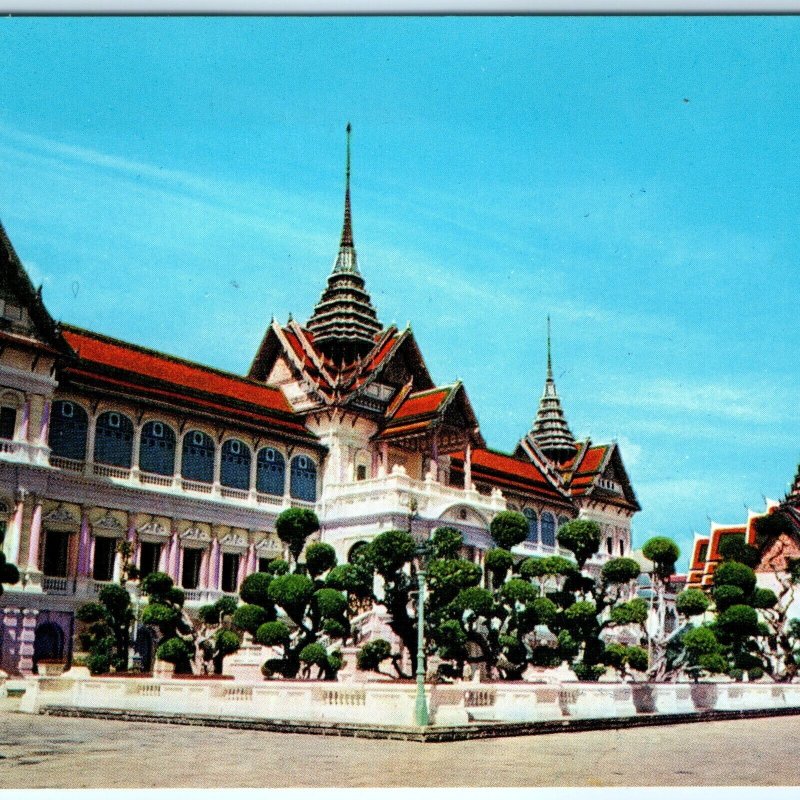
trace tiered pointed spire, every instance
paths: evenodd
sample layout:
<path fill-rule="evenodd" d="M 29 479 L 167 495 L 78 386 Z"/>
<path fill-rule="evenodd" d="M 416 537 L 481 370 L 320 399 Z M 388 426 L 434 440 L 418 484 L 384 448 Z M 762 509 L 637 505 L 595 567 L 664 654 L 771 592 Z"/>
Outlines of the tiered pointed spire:
<path fill-rule="evenodd" d="M 547 372 L 544 390 L 533 426 L 532 437 L 545 456 L 554 462 L 563 463 L 574 457 L 578 450 L 575 440 L 568 426 L 555 385 L 552 368 L 551 347 L 550 320 L 548 315 L 547 322 Z"/>
<path fill-rule="evenodd" d="M 382 328 L 358 268 L 353 236 L 350 194 L 350 146 L 351 126 L 348 122 L 346 129 L 347 136 L 346 155 L 346 177 L 343 227 L 338 254 L 324 292 L 306 326 L 314 335 L 316 344 L 322 351 L 336 362 L 350 363 L 367 354 L 375 345 L 375 336 Z"/>
<path fill-rule="evenodd" d="M 789 492 L 786 497 L 787 501 L 795 502 L 796 503 L 800 502 L 800 465 L 798 465 L 797 471 L 793 483 Z"/>

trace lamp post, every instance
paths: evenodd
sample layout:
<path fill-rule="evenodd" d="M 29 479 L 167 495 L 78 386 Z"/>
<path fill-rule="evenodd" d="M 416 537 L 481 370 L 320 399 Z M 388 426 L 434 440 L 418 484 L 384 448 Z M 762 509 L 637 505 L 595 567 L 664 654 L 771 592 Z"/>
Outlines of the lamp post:
<path fill-rule="evenodd" d="M 426 573 L 425 568 L 426 564 L 425 560 L 428 554 L 428 547 L 427 542 L 420 542 L 416 547 L 418 592 L 417 605 L 417 651 L 415 721 L 418 726 L 427 726 L 429 722 L 428 708 L 425 692 L 425 652 L 424 629 L 425 581 Z M 410 505 L 409 524 L 409 532 L 413 537 L 413 521 L 417 514 L 417 504 L 413 498 Z"/>

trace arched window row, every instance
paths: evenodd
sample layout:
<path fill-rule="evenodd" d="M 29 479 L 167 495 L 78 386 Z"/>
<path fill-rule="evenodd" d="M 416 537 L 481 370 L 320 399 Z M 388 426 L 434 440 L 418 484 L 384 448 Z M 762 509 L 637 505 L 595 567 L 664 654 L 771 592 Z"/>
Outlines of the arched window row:
<path fill-rule="evenodd" d="M 138 467 L 142 472 L 169 477 L 176 476 L 176 459 L 179 458 L 179 475 L 184 479 L 209 484 L 214 482 L 217 445 L 207 433 L 197 429 L 188 430 L 180 439 L 172 426 L 160 420 L 149 420 L 142 426 L 139 435 Z M 86 461 L 91 420 L 85 408 L 73 401 L 61 400 L 53 403 L 48 442 L 53 456 L 79 461 Z M 110 410 L 100 414 L 94 422 L 94 443 L 92 456 L 94 463 L 128 469 L 133 466 L 136 433 L 132 420 L 121 412 Z M 229 438 L 222 443 L 219 458 L 219 482 L 222 486 L 246 491 L 251 488 L 253 448 L 240 438 Z M 255 458 L 254 488 L 260 493 L 283 497 L 286 489 L 286 456 L 276 447 L 266 446 L 258 449 Z M 302 454 L 292 457 L 290 464 L 289 494 L 294 499 L 315 502 L 317 497 L 317 465 L 311 456 Z"/>
<path fill-rule="evenodd" d="M 528 535 L 526 541 L 552 548 L 556 547 L 556 531 L 569 521 L 568 517 L 561 515 L 557 519 L 551 512 L 544 510 L 538 516 L 536 510 L 526 506 L 522 511 L 528 522 Z"/>

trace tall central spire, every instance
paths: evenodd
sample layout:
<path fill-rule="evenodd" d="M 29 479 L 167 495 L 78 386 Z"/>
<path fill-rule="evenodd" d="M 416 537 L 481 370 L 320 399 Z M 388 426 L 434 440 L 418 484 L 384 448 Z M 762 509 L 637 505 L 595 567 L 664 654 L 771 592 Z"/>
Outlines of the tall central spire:
<path fill-rule="evenodd" d="M 551 460 L 560 463 L 566 462 L 576 454 L 578 449 L 573 436 L 568 426 L 554 382 L 552 368 L 550 320 L 548 315 L 547 320 L 547 369 L 545 385 L 531 434 L 536 443 L 544 454 Z"/>
<path fill-rule="evenodd" d="M 352 220 L 350 190 L 351 160 L 351 150 L 350 146 L 352 126 L 348 121 L 346 128 L 346 177 L 344 211 L 344 218 L 339 250 L 333 271 L 337 273 L 343 272 L 359 274 L 352 230 Z"/>
<path fill-rule="evenodd" d="M 351 160 L 350 144 L 352 127 L 348 121 L 346 128 L 346 175 L 343 225 L 338 254 L 323 294 L 307 324 L 308 330 L 314 334 L 315 342 L 323 352 L 336 362 L 349 363 L 367 354 L 375 345 L 375 336 L 382 328 L 358 268 L 352 230 L 352 220 L 350 190 Z"/>

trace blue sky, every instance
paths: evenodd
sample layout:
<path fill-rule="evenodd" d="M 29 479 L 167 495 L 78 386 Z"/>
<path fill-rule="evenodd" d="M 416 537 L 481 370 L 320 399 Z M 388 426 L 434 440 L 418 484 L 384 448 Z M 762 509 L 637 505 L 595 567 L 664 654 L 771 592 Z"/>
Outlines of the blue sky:
<path fill-rule="evenodd" d="M 308 319 L 335 257 L 341 222 L 345 122 L 352 121 L 354 230 L 362 271 L 383 323 L 410 321 L 436 381 L 464 380 L 489 445 L 508 451 L 531 426 L 544 380 L 546 314 L 552 315 L 556 382 L 573 432 L 599 442 L 617 438 L 643 509 L 633 520 L 636 545 L 655 533 L 673 536 L 687 552 L 693 531 L 743 518 L 746 507 L 762 509 L 764 496 L 782 498 L 800 459 L 796 264 L 799 245 L 800 18 L 453 18 L 2 19 L 0 41 L 5 63 L 0 90 L 0 217 L 54 317 L 239 373 L 246 371 L 270 317 Z"/>

